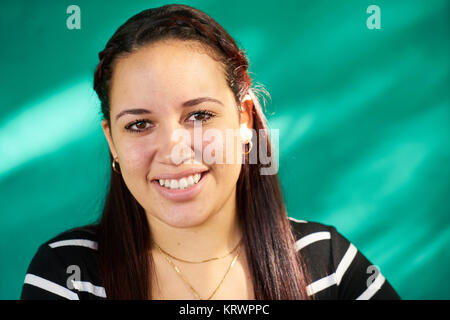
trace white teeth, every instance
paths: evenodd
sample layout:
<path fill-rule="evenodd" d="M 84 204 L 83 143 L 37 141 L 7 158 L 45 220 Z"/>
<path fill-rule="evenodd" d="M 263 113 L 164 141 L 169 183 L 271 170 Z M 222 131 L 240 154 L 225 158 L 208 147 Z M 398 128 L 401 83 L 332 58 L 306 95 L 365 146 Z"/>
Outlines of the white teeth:
<path fill-rule="evenodd" d="M 187 182 L 186 178 L 182 178 L 181 180 L 180 178 L 179 185 L 180 189 L 183 189 L 187 187 L 188 185 L 187 186 Z"/>
<path fill-rule="evenodd" d="M 189 187 L 199 182 L 201 175 L 202 174 L 198 173 L 196 174 L 181 178 L 180 180 L 170 179 L 159 179 L 159 183 L 160 185 L 170 189 L 184 189 Z"/>
<path fill-rule="evenodd" d="M 178 181 L 173 179 L 172 179 L 170 184 L 170 188 L 173 189 L 178 189 Z"/>

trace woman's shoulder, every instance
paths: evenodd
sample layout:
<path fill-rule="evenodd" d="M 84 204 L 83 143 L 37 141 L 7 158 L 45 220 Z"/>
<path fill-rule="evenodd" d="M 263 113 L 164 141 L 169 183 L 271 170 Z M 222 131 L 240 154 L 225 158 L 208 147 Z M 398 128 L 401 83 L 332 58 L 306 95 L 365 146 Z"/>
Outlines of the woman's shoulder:
<path fill-rule="evenodd" d="M 52 248 L 65 247 L 85 247 L 97 250 L 97 227 L 94 225 L 87 225 L 85 226 L 72 228 L 62 232 L 48 240 L 42 245 L 46 245 Z"/>
<path fill-rule="evenodd" d="M 302 220 L 291 217 L 288 217 L 288 220 L 296 236 L 300 236 L 312 233 L 313 232 L 324 232 L 329 231 L 330 228 L 334 228 L 330 225 L 324 224 L 319 222 L 306 220 Z"/>
<path fill-rule="evenodd" d="M 323 223 L 313 221 L 301 220 L 290 217 L 288 218 L 295 241 L 295 249 L 300 252 L 303 258 L 308 265 L 314 276 L 319 277 L 324 274 L 328 274 L 333 271 L 333 255 L 336 255 L 336 250 L 343 247 L 342 239 L 334 227 Z M 337 249 L 333 244 L 337 239 L 339 243 Z"/>
<path fill-rule="evenodd" d="M 21 299 L 60 299 L 101 298 L 105 296 L 103 287 L 101 287 L 101 282 L 97 259 L 97 251 L 98 245 L 95 225 L 73 228 L 60 233 L 39 246 L 31 261 L 26 274 L 24 284 L 22 290 Z"/>
<path fill-rule="evenodd" d="M 96 258 L 98 246 L 96 228 L 94 225 L 87 225 L 87 226 L 72 228 L 58 234 L 40 245 L 35 256 L 37 258 L 41 257 L 43 258 L 49 256 L 61 262 L 75 264 L 79 262 L 94 261 Z M 42 256 L 37 255 L 41 252 Z"/>
<path fill-rule="evenodd" d="M 315 251 L 319 250 L 323 251 L 336 250 L 342 249 L 349 244 L 348 240 L 343 237 L 334 226 L 314 221 L 301 220 L 290 217 L 288 218 L 296 243 L 296 247 L 297 251 L 303 249 L 309 249 L 311 246 L 315 248 Z M 332 242 L 337 242 L 338 247 L 331 247 Z"/>
<path fill-rule="evenodd" d="M 311 281 L 307 290 L 318 299 L 401 299 L 381 273 L 379 267 L 373 264 L 343 235 L 333 226 L 318 222 L 302 220 L 288 217 L 295 240 L 295 247 L 305 262 L 306 266 L 311 277 Z"/>

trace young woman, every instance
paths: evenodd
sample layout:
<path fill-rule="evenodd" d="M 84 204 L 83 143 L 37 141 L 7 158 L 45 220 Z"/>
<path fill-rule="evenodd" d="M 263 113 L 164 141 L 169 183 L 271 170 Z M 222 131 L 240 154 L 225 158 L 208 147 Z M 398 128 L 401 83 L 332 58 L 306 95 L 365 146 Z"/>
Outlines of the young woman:
<path fill-rule="evenodd" d="M 169 5 L 158 8 L 146 10 L 134 16 L 119 28 L 99 54 L 100 61 L 95 72 L 94 88 L 100 98 L 103 117 L 102 126 L 111 154 L 111 182 L 102 217 L 97 224 L 66 231 L 41 246 L 29 266 L 22 292 L 22 299 L 353 299 L 398 299 L 396 292 L 379 272 L 367 273 L 372 265 L 354 246 L 331 226 L 288 218 L 276 172 L 263 173 L 264 165 L 259 161 L 252 163 L 249 158 L 261 149 L 272 153 L 265 118 L 257 98 L 253 92 L 246 55 L 224 29 L 205 13 L 186 5 Z M 228 153 L 235 161 L 222 161 Z M 229 131 L 237 133 L 227 140 Z"/>

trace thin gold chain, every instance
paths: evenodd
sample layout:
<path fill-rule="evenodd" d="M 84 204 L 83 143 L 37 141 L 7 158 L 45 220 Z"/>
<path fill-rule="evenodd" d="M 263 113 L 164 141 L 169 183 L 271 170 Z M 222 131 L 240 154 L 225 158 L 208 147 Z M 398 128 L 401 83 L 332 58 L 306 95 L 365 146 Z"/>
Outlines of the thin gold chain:
<path fill-rule="evenodd" d="M 173 259 L 183 262 L 188 263 L 196 264 L 208 262 L 214 260 L 222 259 L 223 258 L 233 253 L 238 248 L 242 241 L 242 238 L 238 243 L 231 251 L 224 255 L 220 257 L 215 257 L 200 261 L 189 261 L 178 258 L 172 255 L 165 251 L 158 245 L 153 240 L 153 244 L 162 252 Z"/>
<path fill-rule="evenodd" d="M 158 249 L 172 266 L 185 283 L 187 284 L 196 297 L 200 300 L 205 300 L 200 295 L 192 286 L 187 280 L 176 265 L 173 262 L 169 257 L 169 256 L 163 253 L 159 247 L 158 245 L 157 247 Z M 240 251 L 240 246 L 238 246 L 238 250 L 237 253 L 233 259 L 225 274 L 219 284 L 213 292 L 206 300 L 210 300 L 221 286 L 225 278 L 235 263 L 239 255 Z"/>

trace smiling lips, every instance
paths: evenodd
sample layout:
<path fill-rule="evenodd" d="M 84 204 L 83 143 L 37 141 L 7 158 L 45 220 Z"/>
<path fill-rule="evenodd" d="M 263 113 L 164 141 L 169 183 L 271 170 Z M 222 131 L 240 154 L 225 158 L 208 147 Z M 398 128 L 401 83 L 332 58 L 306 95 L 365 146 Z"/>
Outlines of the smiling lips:
<path fill-rule="evenodd" d="M 204 171 L 202 174 L 198 173 L 184 177 L 178 180 L 174 179 L 164 179 L 164 185 L 161 185 L 160 179 L 153 180 L 153 184 L 156 188 L 161 196 L 169 200 L 178 202 L 181 201 L 188 201 L 194 199 L 202 190 L 206 182 L 208 181 L 209 171 Z M 166 184 L 169 180 L 170 184 L 167 188 Z"/>
<path fill-rule="evenodd" d="M 198 173 L 200 174 L 206 171 L 208 171 L 208 169 L 203 167 L 191 167 L 191 168 L 183 170 L 183 171 L 176 173 L 168 173 L 157 175 L 152 178 L 152 180 L 169 179 L 173 179 L 178 180 L 184 177 L 188 177 L 189 175 L 193 175 Z"/>
<path fill-rule="evenodd" d="M 195 173 L 197 174 L 187 176 L 182 178 L 178 180 L 174 179 L 158 179 L 160 185 L 170 189 L 183 189 L 188 188 L 193 185 L 198 183 L 201 177 L 201 173 Z"/>
<path fill-rule="evenodd" d="M 209 172 L 207 169 L 192 168 L 176 174 L 165 174 L 154 177 L 152 181 L 159 193 L 164 197 L 170 200 L 177 201 L 186 201 L 194 198 L 201 191 Z"/>

